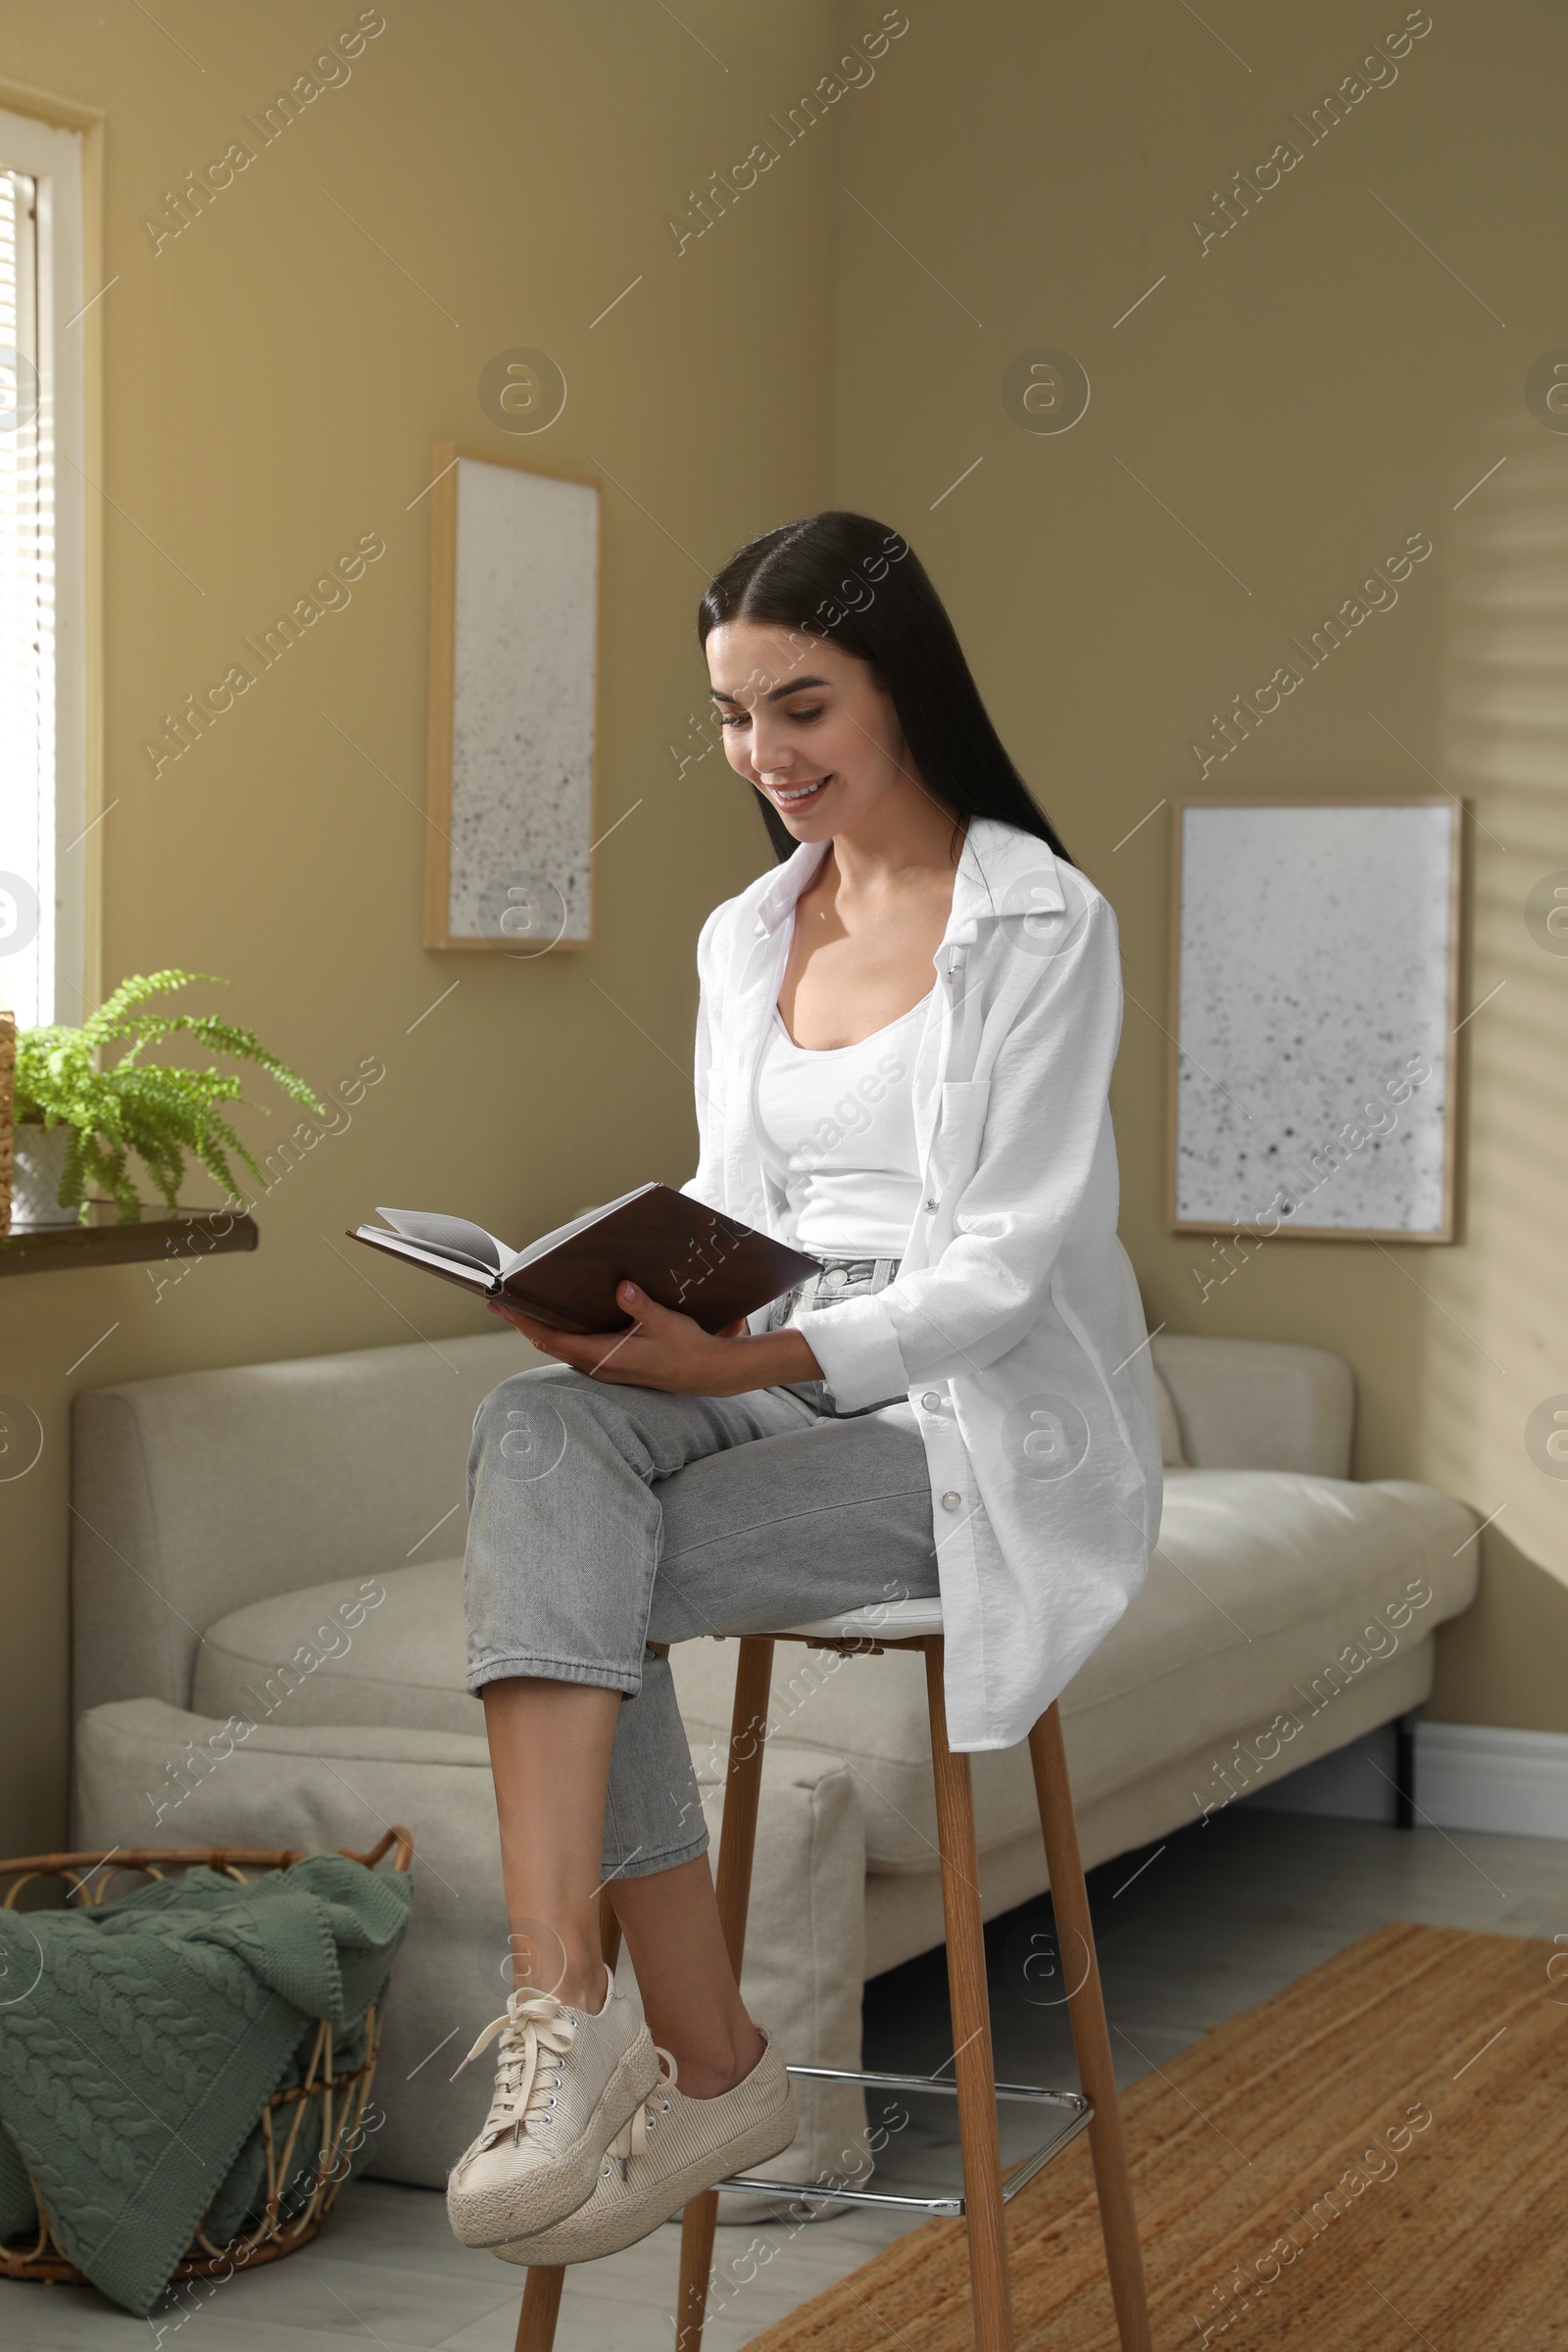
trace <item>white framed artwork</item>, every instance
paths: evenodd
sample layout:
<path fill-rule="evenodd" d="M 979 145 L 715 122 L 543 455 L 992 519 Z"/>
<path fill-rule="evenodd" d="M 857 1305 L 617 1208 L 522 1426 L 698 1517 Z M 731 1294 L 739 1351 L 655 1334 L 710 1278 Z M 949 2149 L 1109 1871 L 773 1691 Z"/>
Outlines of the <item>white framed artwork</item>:
<path fill-rule="evenodd" d="M 1176 804 L 1168 1111 L 1168 1213 L 1172 1231 L 1441 1243 L 1453 1241 L 1462 808 L 1450 798 L 1233 803 L 1189 799 Z"/>
<path fill-rule="evenodd" d="M 592 942 L 601 492 L 598 483 L 438 443 L 433 451 L 431 501 L 431 628 L 424 945 L 429 948 L 488 950 L 524 957 Z"/>

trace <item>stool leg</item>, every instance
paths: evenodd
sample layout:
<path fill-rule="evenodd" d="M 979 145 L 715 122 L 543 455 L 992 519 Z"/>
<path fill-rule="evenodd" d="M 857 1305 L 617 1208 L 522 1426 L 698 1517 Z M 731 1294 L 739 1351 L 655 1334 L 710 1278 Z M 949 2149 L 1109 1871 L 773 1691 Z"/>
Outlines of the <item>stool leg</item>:
<path fill-rule="evenodd" d="M 716 1881 L 716 1898 L 728 1958 L 738 1983 L 743 1962 L 774 1647 L 772 1637 L 755 1636 L 741 1638 Z"/>
<path fill-rule="evenodd" d="M 1090 1911 L 1080 1854 L 1058 1709 L 1054 1702 L 1033 1727 L 1029 1744 L 1064 1975 L 1069 1984 L 1087 1960 L 1087 1969 L 1067 2003 L 1082 2088 L 1094 2105 L 1094 2117 L 1089 2129 L 1108 2273 L 1123 2352 L 1152 2352 L 1143 2263 Z"/>
<path fill-rule="evenodd" d="M 522 2306 L 514 2343 L 514 2352 L 552 2352 L 564 2280 L 564 2266 L 540 2266 L 527 2269 Z M 599 1895 L 599 1926 L 602 1953 L 607 1965 L 613 1971 L 622 1938 L 608 1885 Z"/>
<path fill-rule="evenodd" d="M 524 2294 L 514 2344 L 514 2352 L 552 2352 L 564 2279 L 564 2266 L 530 2268 L 526 2273 Z"/>
<path fill-rule="evenodd" d="M 1011 2352 L 1014 2342 L 995 2094 L 995 2081 L 969 1757 L 949 1749 L 943 1683 L 944 1643 L 936 1639 L 926 1643 L 926 1669 L 953 2031 L 956 2047 L 955 2061 L 976 2352 Z"/>
<path fill-rule="evenodd" d="M 676 2314 L 675 2352 L 700 2352 L 710 2287 L 718 2200 L 715 2192 L 706 2190 L 690 2201 L 683 2210 L 680 2271 Z"/>
<path fill-rule="evenodd" d="M 771 1637 L 742 1637 L 738 1663 L 715 1891 L 722 1930 L 732 1971 L 739 1982 L 743 1960 L 774 1645 Z M 704 2191 L 684 2207 L 675 2352 L 700 2352 L 710 2284 L 718 2201 L 716 2191 Z"/>

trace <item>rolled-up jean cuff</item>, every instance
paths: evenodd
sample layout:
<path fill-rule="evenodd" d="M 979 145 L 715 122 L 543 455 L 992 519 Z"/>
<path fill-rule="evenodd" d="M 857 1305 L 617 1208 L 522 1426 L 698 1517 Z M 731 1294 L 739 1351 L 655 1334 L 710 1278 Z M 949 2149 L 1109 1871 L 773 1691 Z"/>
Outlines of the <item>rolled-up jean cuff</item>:
<path fill-rule="evenodd" d="M 690 1842 L 654 1855 L 642 1853 L 621 1861 L 607 1850 L 603 1855 L 601 1865 L 607 1885 L 612 1886 L 615 1881 L 654 1875 L 676 1868 L 699 1857 L 709 1849 L 710 1838 L 705 1825 L 701 1835 Z"/>
<path fill-rule="evenodd" d="M 470 1694 L 477 1696 L 485 1684 L 502 1679 L 528 1678 L 573 1683 L 612 1690 L 625 1696 L 636 1696 L 642 1688 L 642 1675 L 610 1666 L 600 1661 L 562 1660 L 524 1652 L 494 1657 L 467 1667 L 465 1681 Z"/>

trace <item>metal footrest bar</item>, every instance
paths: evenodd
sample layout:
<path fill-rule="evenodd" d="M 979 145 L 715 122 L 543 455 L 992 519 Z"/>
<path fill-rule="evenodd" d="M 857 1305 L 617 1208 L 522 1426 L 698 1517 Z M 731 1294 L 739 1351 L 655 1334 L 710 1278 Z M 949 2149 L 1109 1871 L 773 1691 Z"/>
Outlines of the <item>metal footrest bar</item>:
<path fill-rule="evenodd" d="M 866 2189 L 825 2181 L 794 2181 L 742 2174 L 714 2183 L 716 2190 L 760 2193 L 782 2200 L 799 2199 L 893 2208 L 940 2216 L 962 2216 L 966 2209 L 962 2193 L 944 2189 L 932 2194 Z M 1060 2123 L 1052 2136 L 1005 2171 L 1003 2181 L 1003 2199 L 1005 2203 L 1087 2128 L 1095 2116 L 1092 2102 L 1081 2094 L 999 2082 L 995 2085 L 996 2099 L 1054 2111 Z M 956 2098 L 956 2083 L 950 2078 L 869 2073 L 792 2065 L 785 2069 L 790 2078 Z"/>

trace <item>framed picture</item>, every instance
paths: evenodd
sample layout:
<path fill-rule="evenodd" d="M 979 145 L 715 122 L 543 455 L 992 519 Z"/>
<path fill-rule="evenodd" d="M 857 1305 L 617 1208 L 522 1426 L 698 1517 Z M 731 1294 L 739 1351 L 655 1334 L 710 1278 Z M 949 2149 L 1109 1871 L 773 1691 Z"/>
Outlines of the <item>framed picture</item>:
<path fill-rule="evenodd" d="M 1273 803 L 1186 800 L 1176 804 L 1168 1113 L 1168 1209 L 1172 1231 L 1433 1242 L 1453 1241 L 1462 809 L 1456 800 L 1439 799 Z"/>
<path fill-rule="evenodd" d="M 488 950 L 524 957 L 591 943 L 601 495 L 598 483 L 437 443 L 433 453 L 431 500 L 431 614 L 424 945 L 429 948 Z"/>

